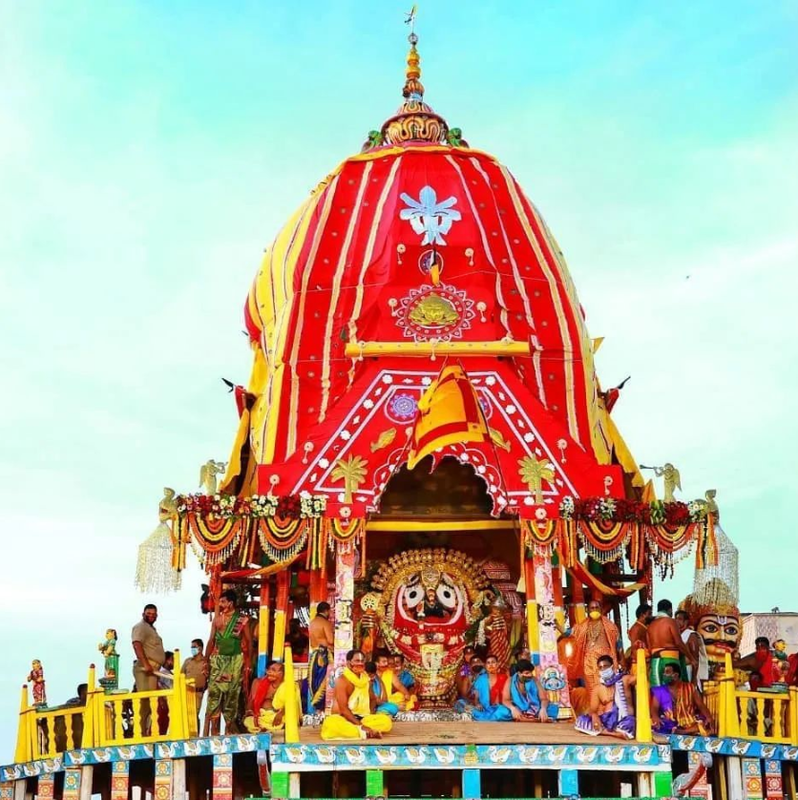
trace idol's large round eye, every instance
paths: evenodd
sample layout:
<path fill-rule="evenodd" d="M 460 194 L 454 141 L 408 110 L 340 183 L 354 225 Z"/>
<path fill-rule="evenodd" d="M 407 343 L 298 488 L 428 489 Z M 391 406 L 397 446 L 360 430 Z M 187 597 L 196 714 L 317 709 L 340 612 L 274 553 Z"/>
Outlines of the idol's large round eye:
<path fill-rule="evenodd" d="M 710 622 L 706 622 L 701 625 L 701 630 L 708 634 L 713 634 L 719 632 L 719 627 L 716 623 Z"/>
<path fill-rule="evenodd" d="M 419 604 L 422 600 L 424 596 L 423 586 L 417 585 L 406 589 L 405 594 L 405 599 L 408 607 L 413 607 Z"/>
<path fill-rule="evenodd" d="M 453 588 L 445 584 L 441 584 L 437 589 L 437 596 L 440 602 L 447 608 L 454 608 L 456 604 L 456 594 Z"/>

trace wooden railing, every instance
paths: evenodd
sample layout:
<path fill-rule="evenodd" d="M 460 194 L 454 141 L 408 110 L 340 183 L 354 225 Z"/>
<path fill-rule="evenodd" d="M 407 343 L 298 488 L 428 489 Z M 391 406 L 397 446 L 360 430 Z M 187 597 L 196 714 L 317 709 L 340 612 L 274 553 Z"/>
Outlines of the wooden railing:
<path fill-rule="evenodd" d="M 195 693 L 189 690 L 190 681 L 180 672 L 180 652 L 176 650 L 172 689 L 106 694 L 97 686 L 94 664 L 89 670 L 86 704 L 62 706 L 53 708 L 39 708 L 29 705 L 27 687 L 23 685 L 15 759 L 17 763 L 52 757 L 67 750 L 80 748 L 138 744 L 195 737 L 199 734 Z"/>

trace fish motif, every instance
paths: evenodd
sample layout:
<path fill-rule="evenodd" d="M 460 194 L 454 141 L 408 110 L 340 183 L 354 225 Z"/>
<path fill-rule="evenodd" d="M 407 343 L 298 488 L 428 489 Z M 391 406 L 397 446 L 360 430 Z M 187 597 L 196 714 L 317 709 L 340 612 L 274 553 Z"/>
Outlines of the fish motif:
<path fill-rule="evenodd" d="M 446 764 L 450 764 L 454 762 L 455 758 L 455 752 L 450 748 L 445 748 L 435 747 L 433 751 L 439 763 Z"/>
<path fill-rule="evenodd" d="M 407 748 L 405 752 L 408 759 L 411 763 L 418 764 L 424 763 L 426 760 L 426 754 L 423 749 L 413 748 Z"/>
<path fill-rule="evenodd" d="M 489 760 L 493 763 L 506 763 L 512 754 L 512 749 L 505 747 L 490 747 L 488 753 Z"/>
<path fill-rule="evenodd" d="M 351 747 L 344 748 L 344 753 L 347 759 L 350 764 L 361 764 L 365 763 L 365 753 L 363 749 Z"/>
<path fill-rule="evenodd" d="M 378 439 L 370 444 L 370 451 L 373 453 L 387 446 L 393 442 L 397 434 L 396 428 L 389 428 L 379 434 Z"/>
<path fill-rule="evenodd" d="M 374 752 L 379 763 L 384 765 L 396 763 L 397 755 L 395 750 L 387 748 L 375 748 Z"/>

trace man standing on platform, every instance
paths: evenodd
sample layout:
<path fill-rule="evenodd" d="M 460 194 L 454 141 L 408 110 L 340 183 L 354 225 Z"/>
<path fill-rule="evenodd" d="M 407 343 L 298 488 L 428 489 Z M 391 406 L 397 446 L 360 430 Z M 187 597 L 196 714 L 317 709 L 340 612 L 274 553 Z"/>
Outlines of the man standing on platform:
<path fill-rule="evenodd" d="M 651 657 L 650 668 L 650 678 L 651 686 L 662 686 L 664 682 L 664 670 L 667 664 L 674 664 L 681 667 L 686 663 L 696 666 L 693 662 L 693 656 L 683 640 L 678 626 L 673 617 L 673 605 L 668 599 L 658 601 L 657 608 L 657 615 L 648 628 L 648 644 Z"/>
<path fill-rule="evenodd" d="M 680 610 L 674 615 L 683 641 L 687 646 L 693 661 L 697 666 L 688 666 L 687 673 L 687 678 L 701 690 L 704 682 L 709 679 L 709 665 L 706 647 L 702 638 L 689 624 L 689 615 L 685 610 Z"/>
<path fill-rule="evenodd" d="M 241 732 L 238 721 L 242 689 L 248 691 L 251 649 L 251 633 L 248 617 L 236 610 L 237 598 L 234 591 L 226 590 L 221 594 L 217 612 L 213 620 L 206 655 L 209 660 L 209 684 L 205 726 L 205 735 L 220 733 L 221 716 L 225 716 L 225 734 Z"/>
<path fill-rule="evenodd" d="M 164 663 L 166 656 L 161 637 L 157 632 L 154 625 L 158 618 L 157 606 L 148 603 L 144 608 L 142 618 L 132 629 L 132 644 L 136 659 L 133 664 L 133 674 L 137 693 L 157 690 L 158 677 L 156 673 Z M 152 710 L 149 698 L 144 698 L 141 702 L 141 726 L 142 734 L 146 736 L 150 735 Z"/>
<path fill-rule="evenodd" d="M 653 619 L 653 610 L 651 604 L 646 603 L 639 605 L 636 611 L 636 622 L 629 628 L 628 633 L 630 646 L 629 651 L 629 660 L 630 668 L 635 662 L 637 650 L 642 648 L 647 654 L 648 650 L 648 627 Z"/>
<path fill-rule="evenodd" d="M 316 710 L 324 710 L 330 656 L 333 651 L 334 643 L 334 634 L 333 627 L 329 619 L 330 611 L 330 603 L 323 601 L 317 605 L 316 613 L 309 626 L 310 653 L 308 667 L 308 712 L 312 714 Z"/>
<path fill-rule="evenodd" d="M 600 683 L 598 661 L 601 656 L 611 657 L 613 669 L 617 669 L 619 660 L 622 655 L 620 633 L 616 625 L 603 614 L 600 600 L 591 600 L 588 606 L 588 618 L 574 626 L 572 634 L 574 649 L 571 661 L 575 678 L 582 679 L 588 694 Z"/>
<path fill-rule="evenodd" d="M 209 663 L 203 652 L 203 642 L 200 638 L 191 641 L 191 657 L 185 661 L 182 670 L 187 680 L 193 680 L 193 684 L 187 684 L 187 690 L 194 694 L 197 717 L 199 722 L 200 709 L 203 697 L 208 682 L 209 668 Z"/>

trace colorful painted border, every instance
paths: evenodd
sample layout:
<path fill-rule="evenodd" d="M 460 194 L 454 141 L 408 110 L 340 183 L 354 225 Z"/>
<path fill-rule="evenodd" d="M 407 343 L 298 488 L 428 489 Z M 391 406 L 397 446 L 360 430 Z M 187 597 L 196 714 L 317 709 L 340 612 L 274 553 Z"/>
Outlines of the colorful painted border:
<path fill-rule="evenodd" d="M 733 738 L 700 737 L 681 735 L 670 736 L 670 744 L 673 750 L 685 751 L 706 752 L 713 754 L 752 758 L 757 758 L 781 761 L 798 761 L 798 747 L 784 744 L 769 744 L 758 741 Z"/>
<path fill-rule="evenodd" d="M 332 745 L 272 744 L 270 754 L 273 769 L 293 772 L 310 771 L 320 769 L 411 768 L 436 769 L 545 767 L 560 768 L 663 769 L 670 769 L 670 748 L 665 745 L 622 744 L 613 745 L 363 745 L 355 743 Z"/>

